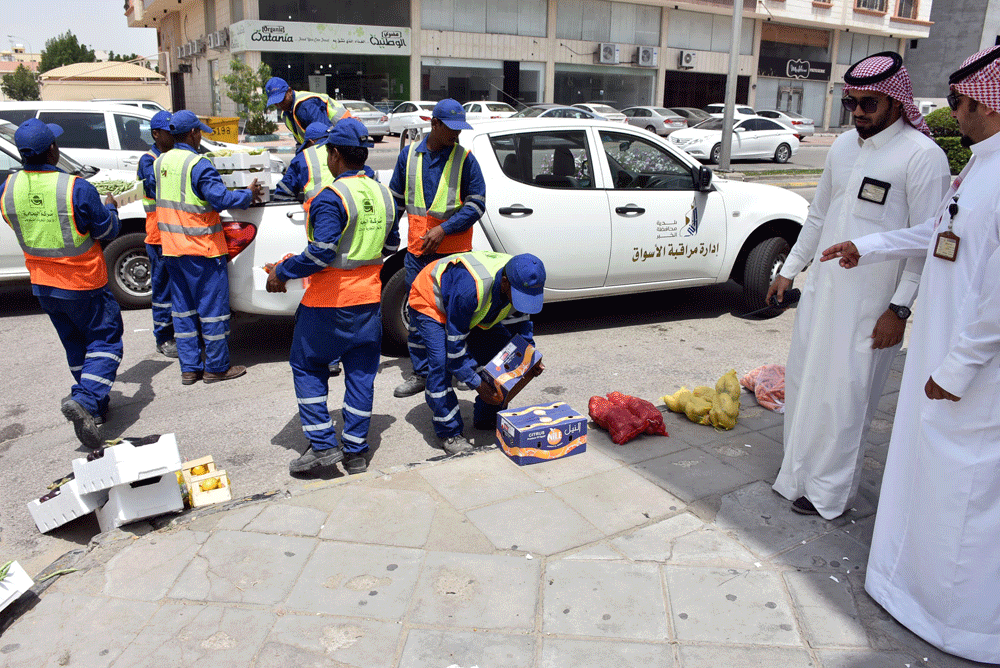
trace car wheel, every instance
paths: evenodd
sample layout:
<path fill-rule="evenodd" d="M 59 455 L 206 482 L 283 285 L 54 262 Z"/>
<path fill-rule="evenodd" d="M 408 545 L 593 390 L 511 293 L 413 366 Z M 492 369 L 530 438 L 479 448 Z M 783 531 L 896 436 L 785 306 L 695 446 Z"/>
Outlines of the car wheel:
<path fill-rule="evenodd" d="M 716 144 L 712 149 L 710 153 L 710 161 L 717 164 L 719 163 L 721 155 L 721 144 Z"/>
<path fill-rule="evenodd" d="M 407 346 L 409 319 L 408 308 L 408 297 L 405 281 L 405 269 L 401 267 L 384 284 L 381 297 L 382 328 L 383 332 L 383 350 L 388 354 L 406 355 Z"/>
<path fill-rule="evenodd" d="M 786 163 L 789 159 L 791 155 L 791 150 L 788 144 L 782 143 L 776 148 L 774 156 L 774 162 L 781 164 Z"/>
<path fill-rule="evenodd" d="M 656 130 L 655 126 L 651 125 L 648 125 L 644 128 L 648 131 L 654 134 L 656 134 Z"/>
<path fill-rule="evenodd" d="M 379 143 L 383 141 L 384 135 L 378 135 L 376 136 L 372 136 L 372 138 L 375 143 Z"/>
<path fill-rule="evenodd" d="M 103 252 L 108 271 L 108 286 L 120 305 L 126 308 L 149 308 L 151 300 L 152 267 L 145 248 L 145 232 L 136 232 L 123 235 L 106 245 Z"/>
<path fill-rule="evenodd" d="M 765 300 L 769 287 L 777 276 L 790 250 L 788 242 L 783 237 L 771 237 L 762 241 L 751 250 L 747 257 L 744 269 L 743 292 L 744 305 L 748 311 L 762 308 L 765 304 Z"/>

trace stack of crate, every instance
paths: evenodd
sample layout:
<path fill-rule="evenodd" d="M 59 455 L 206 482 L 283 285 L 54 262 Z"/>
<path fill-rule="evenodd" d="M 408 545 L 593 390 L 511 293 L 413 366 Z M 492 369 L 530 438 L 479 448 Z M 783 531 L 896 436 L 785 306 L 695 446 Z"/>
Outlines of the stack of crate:
<path fill-rule="evenodd" d="M 0 612 L 6 608 L 31 588 L 34 583 L 32 579 L 15 560 L 7 564 L 0 564 Z"/>
<path fill-rule="evenodd" d="M 263 202 L 269 201 L 273 185 L 270 168 L 270 157 L 267 151 L 261 154 L 252 154 L 244 152 L 235 152 L 227 156 L 214 156 L 210 158 L 214 166 L 219 172 L 224 184 L 231 189 L 248 188 L 255 179 L 264 187 Z"/>

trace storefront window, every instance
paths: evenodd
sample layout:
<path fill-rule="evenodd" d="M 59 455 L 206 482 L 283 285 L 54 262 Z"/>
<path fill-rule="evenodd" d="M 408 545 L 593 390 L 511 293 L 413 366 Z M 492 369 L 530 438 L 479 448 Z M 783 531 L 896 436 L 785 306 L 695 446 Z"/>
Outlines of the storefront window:
<path fill-rule="evenodd" d="M 669 14 L 668 29 L 668 47 L 675 48 L 729 53 L 730 49 L 732 30 L 732 17 L 728 16 L 674 10 Z M 740 55 L 751 55 L 753 51 L 754 37 L 754 20 L 743 18 L 740 45 Z"/>
<path fill-rule="evenodd" d="M 850 65 L 870 55 L 884 51 L 897 51 L 899 46 L 899 40 L 894 38 L 863 34 L 842 32 L 840 38 L 837 62 L 842 65 Z"/>
<path fill-rule="evenodd" d="M 311 90 L 324 93 L 334 98 L 365 100 L 382 107 L 408 97 L 409 85 L 409 56 L 377 56 L 262 52 L 261 59 L 270 66 L 274 75 L 282 77 L 296 90 Z"/>
<path fill-rule="evenodd" d="M 592 102 L 602 102 L 617 109 L 621 109 L 632 106 L 652 104 L 655 85 L 655 74 L 646 72 L 636 73 L 620 68 L 557 65 L 555 75 L 554 102 L 561 104 L 570 104 Z"/>
<path fill-rule="evenodd" d="M 547 0 L 487 0 L 483 2 L 470 4 L 459 0 L 422 0 L 421 5 L 421 23 L 423 28 L 433 30 L 546 37 L 547 33 Z"/>
<path fill-rule="evenodd" d="M 544 67 L 543 63 L 514 63 L 518 68 L 514 73 L 508 72 L 505 80 L 505 65 L 503 61 L 488 61 L 437 58 L 424 60 L 422 64 L 421 99 L 434 100 L 452 98 L 462 102 L 481 100 L 503 101 L 516 107 L 520 103 L 528 104 L 541 102 Z"/>
<path fill-rule="evenodd" d="M 266 21 L 297 21 L 341 24 L 410 27 L 410 0 L 367 0 L 363 2 L 322 2 L 318 0 L 259 0 L 259 19 Z"/>
<path fill-rule="evenodd" d="M 557 25 L 557 37 L 564 39 L 631 44 L 651 46 L 659 46 L 660 40 L 661 8 L 627 3 L 609 2 L 602 0 L 560 0 L 558 4 Z"/>

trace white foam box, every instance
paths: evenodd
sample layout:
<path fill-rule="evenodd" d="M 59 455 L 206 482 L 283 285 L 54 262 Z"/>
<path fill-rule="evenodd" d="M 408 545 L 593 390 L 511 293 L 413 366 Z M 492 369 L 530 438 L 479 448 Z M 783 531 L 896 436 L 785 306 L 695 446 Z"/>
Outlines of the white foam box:
<path fill-rule="evenodd" d="M 238 170 L 261 169 L 268 170 L 270 158 L 268 151 L 261 154 L 254 155 L 244 152 L 236 152 L 228 156 L 218 156 L 210 158 L 214 166 L 219 170 Z"/>
<path fill-rule="evenodd" d="M 0 610 L 3 610 L 29 590 L 34 583 L 32 579 L 15 560 L 10 566 L 6 575 L 0 583 Z"/>
<path fill-rule="evenodd" d="M 255 179 L 263 186 L 272 187 L 271 171 L 245 171 L 241 170 L 226 174 L 219 174 L 226 188 L 244 188 L 249 187 Z"/>
<path fill-rule="evenodd" d="M 188 490 L 191 507 L 198 507 L 231 500 L 231 486 L 226 470 L 217 470 L 213 468 L 211 472 L 202 475 L 192 477 L 188 483 Z M 201 486 L 203 482 L 217 477 L 219 486 L 214 489 L 202 490 Z"/>
<path fill-rule="evenodd" d="M 90 454 L 87 458 L 77 458 L 72 461 L 75 478 L 81 492 L 89 493 L 174 472 L 181 468 L 181 460 L 174 434 L 164 434 L 155 442 L 144 445 L 133 445 L 128 439 L 116 445 L 109 446 Z"/>
<path fill-rule="evenodd" d="M 144 190 L 142 182 L 137 182 L 136 186 L 125 192 L 114 196 L 115 199 L 119 207 L 127 205 L 140 200 L 144 197 Z"/>
<path fill-rule="evenodd" d="M 184 505 L 181 489 L 177 482 L 175 471 L 156 478 L 150 478 L 113 487 L 110 491 L 107 503 L 95 511 L 101 531 L 105 532 L 122 525 L 171 512 L 182 510 Z"/>
<path fill-rule="evenodd" d="M 40 532 L 45 533 L 77 518 L 95 511 L 99 507 L 108 501 L 108 490 L 103 490 L 91 493 L 84 493 L 80 491 L 78 481 L 73 479 L 35 500 L 29 502 L 27 506 L 30 514 Z"/>

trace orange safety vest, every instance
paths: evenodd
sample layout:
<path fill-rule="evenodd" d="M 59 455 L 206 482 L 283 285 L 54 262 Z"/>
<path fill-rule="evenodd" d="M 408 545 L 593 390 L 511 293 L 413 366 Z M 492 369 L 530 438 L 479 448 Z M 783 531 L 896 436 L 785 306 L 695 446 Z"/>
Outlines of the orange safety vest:
<path fill-rule="evenodd" d="M 462 169 L 469 152 L 456 143 L 452 150 L 438 184 L 434 199 L 429 208 L 425 203 L 423 184 L 423 154 L 417 151 L 418 142 L 413 142 L 407 156 L 404 198 L 408 220 L 408 252 L 419 256 L 424 236 L 429 229 L 440 225 L 464 206 L 460 190 Z M 445 236 L 435 253 L 448 254 L 472 250 L 473 227 L 465 231 Z"/>
<path fill-rule="evenodd" d="M 9 175 L 0 207 L 0 213 L 13 230 L 25 256 L 25 262 L 33 284 L 78 291 L 99 289 L 107 284 L 107 269 L 100 245 L 96 244 L 89 234 L 81 234 L 76 226 L 73 202 L 73 189 L 77 177 L 56 171 L 25 171 Z"/>
<path fill-rule="evenodd" d="M 220 216 L 209 203 L 196 195 L 193 188 L 193 169 L 198 162 L 207 158 L 187 150 L 172 150 L 159 155 L 154 164 L 156 179 L 156 209 L 157 225 L 161 235 L 163 256 L 188 256 L 217 257 L 229 254 L 223 230 Z"/>
<path fill-rule="evenodd" d="M 470 321 L 470 329 L 477 326 L 482 329 L 490 329 L 508 317 L 513 308 L 509 303 L 500 310 L 493 320 L 486 322 L 485 318 L 492 306 L 492 290 L 496 276 L 512 258 L 511 255 L 486 251 L 473 251 L 453 255 L 437 260 L 421 270 L 412 285 L 409 297 L 409 306 L 442 324 L 446 323 L 445 305 L 441 285 L 443 274 L 452 266 L 460 264 L 466 268 L 472 277 L 476 286 L 478 305 Z"/>
<path fill-rule="evenodd" d="M 378 303 L 381 295 L 381 253 L 390 232 L 395 215 L 395 205 L 391 194 L 385 186 L 359 172 L 353 176 L 340 178 L 328 187 L 340 198 L 347 213 L 347 220 L 337 246 L 337 253 L 332 263 L 310 277 L 310 282 L 301 302 L 306 307 L 342 307 Z M 306 231 L 310 242 L 315 242 L 313 225 L 311 218 Z"/>
<path fill-rule="evenodd" d="M 142 202 L 146 217 L 146 222 L 145 227 L 146 233 L 145 244 L 161 245 L 161 236 L 157 225 L 156 210 L 156 200 L 152 198 L 147 197 L 144 189 Z M 144 155 L 152 157 L 154 161 L 158 156 L 151 151 L 147 151 Z"/>

